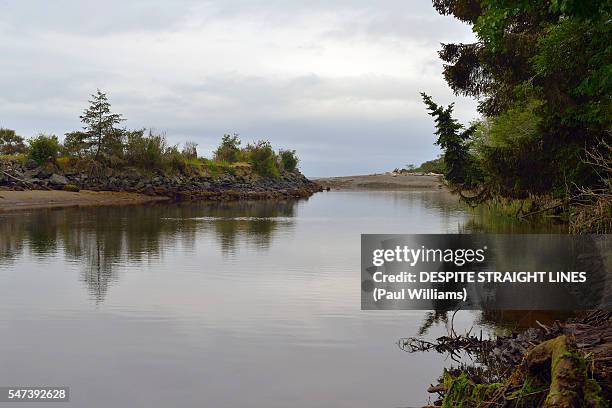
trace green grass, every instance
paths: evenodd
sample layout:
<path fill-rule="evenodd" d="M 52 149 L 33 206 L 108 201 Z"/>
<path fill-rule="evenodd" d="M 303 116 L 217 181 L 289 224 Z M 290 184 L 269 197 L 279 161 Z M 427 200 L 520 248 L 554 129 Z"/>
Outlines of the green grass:
<path fill-rule="evenodd" d="M 27 159 L 27 155 L 25 154 L 16 154 L 14 155 L 0 155 L 0 160 L 17 160 L 23 162 L 25 162 Z"/>

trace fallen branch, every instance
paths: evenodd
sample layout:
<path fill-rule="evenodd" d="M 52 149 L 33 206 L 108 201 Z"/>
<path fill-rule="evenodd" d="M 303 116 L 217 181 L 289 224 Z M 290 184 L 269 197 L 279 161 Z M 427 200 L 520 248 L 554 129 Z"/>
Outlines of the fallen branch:
<path fill-rule="evenodd" d="M 36 185 L 23 179 L 20 179 L 3 170 L 1 170 L 3 174 L 19 182 L 21 182 L 27 184 L 31 186 L 36 186 Z M 53 190 L 45 186 L 39 186 L 47 190 Z"/>

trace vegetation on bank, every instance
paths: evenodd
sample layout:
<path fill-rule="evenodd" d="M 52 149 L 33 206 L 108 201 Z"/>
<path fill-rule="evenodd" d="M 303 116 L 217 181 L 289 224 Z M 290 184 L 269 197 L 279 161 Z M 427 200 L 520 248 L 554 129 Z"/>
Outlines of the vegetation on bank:
<path fill-rule="evenodd" d="M 105 93 L 99 90 L 91 98 L 89 106 L 80 117 L 83 124 L 83 129 L 66 133 L 62 142 L 54 135 L 41 134 L 26 140 L 10 129 L 0 128 L 0 157 L 6 156 L 23 160 L 31 160 L 42 166 L 50 161 L 64 170 L 71 169 L 132 167 L 151 172 L 160 171 L 166 173 L 183 173 L 196 170 L 212 174 L 228 173 L 233 174 L 237 168 L 246 169 L 263 177 L 277 178 L 283 170 L 291 172 L 297 170 L 299 160 L 294 150 L 282 150 L 275 152 L 269 141 L 262 140 L 242 146 L 238 135 L 225 135 L 210 159 L 198 156 L 197 143 L 187 142 L 181 147 L 169 144 L 164 134 L 145 129 L 130 130 L 120 126 L 124 119 L 122 115 L 112 112 L 110 104 Z"/>
<path fill-rule="evenodd" d="M 439 387 L 429 389 L 443 394 L 441 404 L 442 408 L 487 408 L 499 406 L 509 406 L 519 408 L 533 408 L 540 407 L 559 408 L 582 407 L 601 408 L 608 407 L 609 403 L 604 396 L 605 392 L 593 377 L 602 375 L 594 365 L 594 357 L 580 351 L 565 334 L 541 342 L 535 346 L 525 355 L 523 364 L 517 366 L 505 378 L 495 382 L 480 382 L 480 376 L 469 373 L 465 370 L 444 370 Z"/>
<path fill-rule="evenodd" d="M 478 41 L 468 44 L 443 44 L 439 54 L 444 63 L 444 78 L 456 94 L 474 97 L 479 100 L 480 120 L 463 127 L 453 116 L 453 105 L 446 107 L 436 104 L 432 98 L 423 92 L 422 96 L 430 115 L 435 119 L 437 142 L 443 152 L 443 172 L 448 183 L 468 201 L 474 203 L 506 200 L 510 203 L 527 200 L 538 204 L 537 208 L 520 209 L 517 215 L 546 214 L 568 220 L 573 232 L 612 232 L 612 62 L 612 5 L 606 0 L 577 1 L 563 0 L 510 1 L 506 0 L 433 0 L 434 8 L 443 15 L 450 15 L 472 26 Z"/>
<path fill-rule="evenodd" d="M 496 337 L 488 338 L 472 334 L 472 329 L 463 335 L 458 335 L 452 327 L 452 318 L 448 335 L 439 337 L 433 342 L 417 337 L 399 339 L 399 347 L 408 353 L 434 351 L 448 355 L 459 367 L 444 370 L 437 385 L 431 385 L 427 391 L 435 398 L 435 402 L 423 408 L 443 407 L 484 408 L 502 407 L 533 408 L 539 407 L 558 408 L 590 407 L 595 408 L 608 407 L 612 394 L 610 379 L 612 364 L 609 357 L 610 347 L 608 340 L 612 334 L 612 313 L 607 311 L 594 311 L 583 313 L 563 323 L 556 321 L 550 325 L 537 322 L 539 327 L 517 332 L 511 331 L 499 332 Z"/>

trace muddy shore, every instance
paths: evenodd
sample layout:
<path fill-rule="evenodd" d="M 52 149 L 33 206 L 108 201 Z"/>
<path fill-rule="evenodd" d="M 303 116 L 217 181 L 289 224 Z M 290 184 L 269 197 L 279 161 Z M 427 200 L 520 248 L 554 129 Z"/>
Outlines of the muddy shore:
<path fill-rule="evenodd" d="M 0 212 L 27 210 L 45 208 L 72 207 L 119 205 L 130 205 L 164 201 L 170 200 L 168 197 L 148 196 L 143 194 L 119 192 L 98 192 L 83 190 L 78 192 L 58 191 L 54 190 L 50 191 L 35 190 L 15 191 L 10 191 L 0 191 Z"/>

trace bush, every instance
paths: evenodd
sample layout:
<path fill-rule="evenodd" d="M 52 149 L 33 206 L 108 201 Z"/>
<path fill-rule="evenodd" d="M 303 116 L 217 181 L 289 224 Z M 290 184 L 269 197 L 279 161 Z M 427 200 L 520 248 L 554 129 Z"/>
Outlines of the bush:
<path fill-rule="evenodd" d="M 163 155 L 163 166 L 168 169 L 179 172 L 183 173 L 187 170 L 186 160 L 187 160 L 183 153 L 179 151 L 177 146 L 169 146 L 165 151 Z"/>
<path fill-rule="evenodd" d="M 59 157 L 55 160 L 58 166 L 62 171 L 66 171 L 71 168 L 74 167 L 78 160 L 78 159 L 72 157 L 66 156 L 61 156 L 63 157 Z"/>
<path fill-rule="evenodd" d="M 165 135 L 161 134 L 154 134 L 151 130 L 146 137 L 143 130 L 127 131 L 125 151 L 125 157 L 130 164 L 140 167 L 147 168 L 161 168 L 164 163 L 164 156 L 168 147 Z"/>
<path fill-rule="evenodd" d="M 295 171 L 299 162 L 299 159 L 296 154 L 296 150 L 280 150 L 279 152 L 282 168 L 287 171 Z"/>
<path fill-rule="evenodd" d="M 33 160 L 38 164 L 41 165 L 45 163 L 49 160 L 55 160 L 60 149 L 60 144 L 57 137 L 54 135 L 47 135 L 41 134 L 34 138 L 33 138 L 28 141 L 29 145 L 29 158 Z"/>
<path fill-rule="evenodd" d="M 261 140 L 252 145 L 250 144 L 246 147 L 245 152 L 249 162 L 252 166 L 253 170 L 258 174 L 265 177 L 278 177 L 280 173 L 278 166 L 277 157 L 271 146 L 270 142 Z"/>
<path fill-rule="evenodd" d="M 182 155 L 185 159 L 190 160 L 197 159 L 198 156 L 197 149 L 198 144 L 194 142 L 189 141 L 184 144 L 184 146 L 182 150 Z"/>
<path fill-rule="evenodd" d="M 231 135 L 227 134 L 223 136 L 221 143 L 214 153 L 214 159 L 217 161 L 224 161 L 229 163 L 233 163 L 238 161 L 240 157 L 240 147 L 241 142 L 237 134 Z"/>
<path fill-rule="evenodd" d="M 0 155 L 11 155 L 22 154 L 26 152 L 26 148 L 23 137 L 19 136 L 14 130 L 4 128 L 0 128 Z"/>

